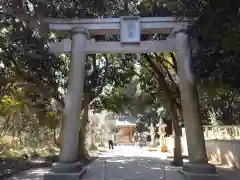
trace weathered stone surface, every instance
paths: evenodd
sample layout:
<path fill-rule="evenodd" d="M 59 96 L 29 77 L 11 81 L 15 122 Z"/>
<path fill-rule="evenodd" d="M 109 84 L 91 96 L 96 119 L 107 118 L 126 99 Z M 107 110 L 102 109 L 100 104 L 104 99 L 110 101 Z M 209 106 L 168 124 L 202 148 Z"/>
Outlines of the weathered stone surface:
<path fill-rule="evenodd" d="M 181 171 L 187 180 L 220 180 L 220 178 L 216 170 L 216 167 L 214 165 L 210 164 L 195 164 L 187 163 L 183 165 L 183 169 Z"/>
<path fill-rule="evenodd" d="M 66 173 L 68 172 L 63 173 L 57 172 L 51 172 L 44 174 L 44 178 L 42 179 L 47 180 L 78 180 L 85 174 L 87 169 L 86 167 L 82 167 L 81 171 L 73 173 L 74 172 Z"/>
<path fill-rule="evenodd" d="M 68 78 L 68 82 L 67 93 L 65 99 L 65 105 L 63 114 L 63 118 L 64 124 L 62 129 L 63 135 L 63 141 L 60 148 L 61 149 L 60 154 L 60 161 L 65 162 L 75 162 L 78 158 L 78 151 L 79 131 L 80 126 L 79 115 L 79 110 L 82 106 L 82 101 L 80 100 L 82 96 L 83 89 L 84 83 L 85 63 L 86 59 L 86 54 L 84 51 L 85 43 L 87 39 L 88 30 L 84 28 L 79 27 L 72 30 L 72 49 L 71 60 Z"/>
<path fill-rule="evenodd" d="M 183 165 L 183 171 L 189 173 L 197 173 L 202 174 L 200 173 L 207 174 L 217 174 L 216 167 L 212 164 L 195 164 L 187 163 Z"/>
<path fill-rule="evenodd" d="M 176 52 L 177 58 L 180 63 L 177 63 L 178 69 L 179 78 L 179 82 L 181 97 L 182 109 L 184 124 L 186 131 L 186 136 L 188 148 L 188 153 L 190 162 L 199 162 L 201 161 L 206 163 L 208 162 L 207 157 L 205 145 L 204 135 L 202 129 L 201 119 L 200 116 L 199 101 L 197 91 L 197 85 L 195 79 L 195 75 L 191 66 L 192 62 L 191 51 L 191 47 L 190 47 L 188 34 L 186 33 L 186 29 L 176 29 L 175 35 L 176 41 Z"/>
<path fill-rule="evenodd" d="M 239 152 L 240 146 L 240 140 L 213 139 L 209 140 L 206 140 L 206 147 L 208 156 L 210 161 L 215 162 L 213 163 L 220 164 L 226 166 L 240 169 L 240 150 Z"/>
<path fill-rule="evenodd" d="M 82 162 L 70 163 L 60 163 L 62 162 L 54 164 L 53 165 L 50 171 L 50 172 L 55 173 L 74 173 L 79 172 L 84 168 L 84 164 L 80 163 Z"/>
<path fill-rule="evenodd" d="M 218 174 L 205 174 L 193 173 L 189 173 L 181 171 L 185 177 L 186 180 L 222 180 Z"/>

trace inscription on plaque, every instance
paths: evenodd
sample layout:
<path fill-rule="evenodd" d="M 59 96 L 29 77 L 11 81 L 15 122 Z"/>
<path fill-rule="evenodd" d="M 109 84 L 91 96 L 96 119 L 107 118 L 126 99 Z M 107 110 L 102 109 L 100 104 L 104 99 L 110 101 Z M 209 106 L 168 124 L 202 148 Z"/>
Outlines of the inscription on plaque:
<path fill-rule="evenodd" d="M 128 38 L 134 38 L 134 32 L 136 28 L 134 22 L 130 22 L 127 24 L 128 34 Z"/>
<path fill-rule="evenodd" d="M 121 31 L 120 33 L 121 43 L 140 43 L 140 25 L 139 18 L 137 17 L 123 17 L 121 20 Z"/>

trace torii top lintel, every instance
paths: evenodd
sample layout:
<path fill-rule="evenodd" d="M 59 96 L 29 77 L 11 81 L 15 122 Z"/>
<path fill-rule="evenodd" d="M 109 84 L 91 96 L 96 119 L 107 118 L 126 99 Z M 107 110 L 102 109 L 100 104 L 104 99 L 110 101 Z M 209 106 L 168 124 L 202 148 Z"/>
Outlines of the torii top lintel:
<path fill-rule="evenodd" d="M 93 35 L 104 35 L 108 34 L 111 35 L 116 35 L 120 33 L 120 28 L 121 18 L 104 18 L 82 19 L 63 19 L 51 18 L 47 18 L 43 21 L 48 24 L 49 24 L 49 28 L 52 30 L 61 31 L 68 31 L 75 27 L 84 27 L 89 30 L 90 34 Z M 153 34 L 160 33 L 167 34 L 171 33 L 173 29 L 181 27 L 186 27 L 190 22 L 190 20 L 184 19 L 180 21 L 173 17 L 138 17 L 140 22 L 141 34 Z"/>

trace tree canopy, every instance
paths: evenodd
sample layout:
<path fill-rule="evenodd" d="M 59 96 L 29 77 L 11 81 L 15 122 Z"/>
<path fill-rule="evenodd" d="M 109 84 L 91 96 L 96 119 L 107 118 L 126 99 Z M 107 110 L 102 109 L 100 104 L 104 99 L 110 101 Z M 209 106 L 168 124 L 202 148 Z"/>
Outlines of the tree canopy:
<path fill-rule="evenodd" d="M 59 127 L 61 115 L 64 108 L 64 97 L 66 92 L 68 67 L 70 60 L 70 55 L 55 55 L 50 53 L 48 47 L 48 41 L 58 41 L 63 38 L 71 38 L 69 34 L 50 32 L 43 20 L 45 17 L 68 18 L 118 17 L 124 15 L 138 15 L 142 17 L 173 16 L 181 19 L 186 17 L 191 19 L 192 23 L 187 32 L 190 38 L 198 39 L 198 51 L 192 50 L 193 61 L 197 78 L 202 119 L 205 124 L 210 123 L 209 114 L 214 112 L 216 118 L 224 124 L 239 124 L 239 73 L 240 67 L 238 61 L 240 55 L 239 50 L 240 35 L 239 30 L 239 9 L 240 3 L 236 0 L 227 1 L 171 0 L 144 0 L 140 1 L 112 0 L 97 0 L 93 1 L 63 0 L 42 1 L 28 0 L 7 0 L 0 3 L 0 82 L 1 108 L 0 113 L 2 130 L 9 131 L 16 127 L 22 126 L 17 131 L 27 132 L 33 123 L 39 128 L 55 129 Z M 182 122 L 179 84 L 177 66 L 178 60 L 173 51 L 169 53 L 141 54 L 92 54 L 87 56 L 85 78 L 84 93 L 89 95 L 90 99 L 89 106 L 96 111 L 109 110 L 119 113 L 127 113 L 136 116 L 140 114 L 149 119 L 157 119 L 156 114 L 157 109 L 163 106 L 170 112 L 171 103 L 175 105 L 178 119 Z M 99 41 L 119 40 L 119 36 L 91 36 Z M 164 39 L 168 35 L 141 35 L 143 40 L 150 39 L 155 40 Z M 166 117 L 171 118 L 167 112 Z"/>

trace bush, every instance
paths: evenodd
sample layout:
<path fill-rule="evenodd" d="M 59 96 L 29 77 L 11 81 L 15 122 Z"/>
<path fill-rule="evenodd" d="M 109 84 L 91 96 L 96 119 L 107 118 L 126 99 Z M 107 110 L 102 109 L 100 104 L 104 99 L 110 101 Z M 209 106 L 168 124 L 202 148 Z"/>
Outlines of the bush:
<path fill-rule="evenodd" d="M 92 143 L 91 144 L 89 148 L 89 150 L 97 150 L 98 149 L 96 145 Z"/>
<path fill-rule="evenodd" d="M 33 158 L 33 159 L 37 158 L 41 156 L 45 156 L 54 155 L 58 154 L 59 150 L 59 149 L 50 147 L 52 148 L 47 147 L 43 148 L 18 148 L 10 146 L 7 145 L 9 144 L 1 144 L 1 148 L 0 155 L 4 157 L 23 157 L 24 159 Z"/>

